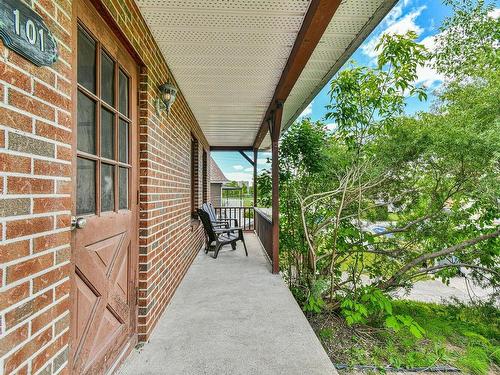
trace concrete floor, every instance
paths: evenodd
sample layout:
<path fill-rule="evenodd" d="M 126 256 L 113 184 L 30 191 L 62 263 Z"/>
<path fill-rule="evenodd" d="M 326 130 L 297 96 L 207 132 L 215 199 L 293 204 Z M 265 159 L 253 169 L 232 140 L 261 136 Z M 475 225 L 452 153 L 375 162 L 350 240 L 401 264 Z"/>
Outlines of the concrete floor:
<path fill-rule="evenodd" d="M 245 234 L 249 255 L 246 259 L 241 243 L 235 252 L 229 246 L 224 247 L 216 260 L 200 251 L 155 329 L 149 342 L 138 350 L 134 350 L 117 373 L 125 375 L 154 374 L 218 374 L 288 374 L 337 374 L 332 364 L 310 326 L 281 277 L 270 273 L 270 267 L 257 238 L 252 234 Z"/>

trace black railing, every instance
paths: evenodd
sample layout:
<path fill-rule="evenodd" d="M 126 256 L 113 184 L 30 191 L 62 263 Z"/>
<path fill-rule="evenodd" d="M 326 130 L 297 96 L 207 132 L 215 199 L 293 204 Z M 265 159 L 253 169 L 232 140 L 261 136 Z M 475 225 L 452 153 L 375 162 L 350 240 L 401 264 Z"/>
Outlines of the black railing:
<path fill-rule="evenodd" d="M 254 231 L 254 207 L 215 207 L 215 211 L 218 218 L 225 219 L 236 219 L 238 222 L 238 226 L 243 227 L 244 231 Z"/>
<path fill-rule="evenodd" d="M 255 208 L 255 214 L 254 227 L 256 235 L 258 236 L 262 245 L 266 251 L 271 262 L 274 262 L 273 256 L 272 245 L 272 220 L 268 213 L 258 208 Z"/>

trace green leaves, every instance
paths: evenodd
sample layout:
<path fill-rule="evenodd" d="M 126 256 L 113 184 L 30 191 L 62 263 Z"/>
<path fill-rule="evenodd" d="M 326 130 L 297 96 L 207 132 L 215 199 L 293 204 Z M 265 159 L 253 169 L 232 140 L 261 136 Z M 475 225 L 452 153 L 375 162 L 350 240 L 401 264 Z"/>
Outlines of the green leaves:
<path fill-rule="evenodd" d="M 444 0 L 444 3 L 452 8 L 453 12 L 451 16 L 444 20 L 440 33 L 437 39 L 437 46 L 436 51 L 433 55 L 436 69 L 451 79 L 461 81 L 466 77 L 484 77 L 492 73 L 499 74 L 500 53 L 498 42 L 500 38 L 500 19 L 493 19 L 489 14 L 494 8 L 494 2 L 481 0 Z"/>
<path fill-rule="evenodd" d="M 326 107 L 329 111 L 326 115 L 326 119 L 333 119 L 338 125 L 339 141 L 344 142 L 349 148 L 361 151 L 371 137 L 382 135 L 394 122 L 394 117 L 403 114 L 406 97 L 416 96 L 420 100 L 426 100 L 427 96 L 424 88 L 416 85 L 417 73 L 417 68 L 424 65 L 428 58 L 428 54 L 424 47 L 416 42 L 417 35 L 411 31 L 404 35 L 384 35 L 377 47 L 379 54 L 376 68 L 354 67 L 341 71 L 331 82 L 330 94 L 331 104 Z"/>
<path fill-rule="evenodd" d="M 338 73 L 331 83 L 327 119 L 336 122 L 336 132 L 328 132 L 323 123 L 305 119 L 292 125 L 281 141 L 280 168 L 280 243 L 282 267 L 288 282 L 302 292 L 300 300 L 306 311 L 318 312 L 328 307 L 339 307 L 348 324 L 363 324 L 375 319 L 392 330 L 405 329 L 417 338 L 424 334 L 408 315 L 394 314 L 391 301 L 383 292 L 400 288 L 410 288 L 414 282 L 423 276 L 439 278 L 446 283 L 465 267 L 473 281 L 498 288 L 500 280 L 500 238 L 483 238 L 495 232 L 500 214 L 500 89 L 499 58 L 482 62 L 480 75 L 465 64 L 462 71 L 454 64 L 460 50 L 456 43 L 473 43 L 464 48 L 472 54 L 478 45 L 480 33 L 496 33 L 482 1 L 479 6 L 470 0 L 449 1 L 460 5 L 457 12 L 442 31 L 448 30 L 466 21 L 484 23 L 477 32 L 465 25 L 461 30 L 473 36 L 453 36 L 454 28 L 439 46 L 441 57 L 432 56 L 445 70 L 470 74 L 466 79 L 453 79 L 441 87 L 432 111 L 409 117 L 403 116 L 406 96 L 427 100 L 425 88 L 415 84 L 417 68 L 429 61 L 430 55 L 417 42 L 415 33 L 383 36 L 378 47 L 379 56 L 376 67 L 351 66 Z M 460 263 L 460 267 L 448 263 L 450 259 Z M 317 280 L 328 280 L 319 288 Z"/>

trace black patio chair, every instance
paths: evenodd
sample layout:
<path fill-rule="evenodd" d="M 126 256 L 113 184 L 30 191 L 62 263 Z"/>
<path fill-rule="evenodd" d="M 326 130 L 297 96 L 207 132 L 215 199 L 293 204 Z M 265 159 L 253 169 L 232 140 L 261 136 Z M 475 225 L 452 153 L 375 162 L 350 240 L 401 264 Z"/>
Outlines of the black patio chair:
<path fill-rule="evenodd" d="M 227 226 L 223 227 L 215 227 L 210 218 L 210 215 L 202 209 L 197 210 L 198 215 L 202 222 L 205 232 L 206 243 L 205 244 L 205 253 L 207 254 L 213 246 L 214 251 L 213 258 L 216 259 L 220 249 L 223 245 L 231 244 L 233 250 L 236 250 L 236 241 L 242 241 L 246 256 L 248 256 L 247 250 L 243 234 L 243 228 L 239 227 L 231 227 Z"/>
<path fill-rule="evenodd" d="M 208 213 L 209 217 L 212 222 L 213 223 L 218 225 L 226 223 L 230 226 L 233 222 L 235 227 L 238 227 L 238 220 L 235 218 L 223 218 L 217 217 L 215 209 L 212 204 L 213 203 L 204 203 L 201 208 L 202 209 L 207 213 Z"/>

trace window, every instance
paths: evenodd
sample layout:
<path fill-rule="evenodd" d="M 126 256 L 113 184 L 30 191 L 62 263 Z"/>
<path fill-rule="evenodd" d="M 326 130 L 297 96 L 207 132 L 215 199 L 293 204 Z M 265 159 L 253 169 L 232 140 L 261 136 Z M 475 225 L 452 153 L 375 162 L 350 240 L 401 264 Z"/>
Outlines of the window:
<path fill-rule="evenodd" d="M 191 212 L 193 217 L 197 217 L 196 213 L 196 209 L 199 208 L 199 181 L 198 177 L 199 163 L 198 141 L 192 134 L 191 139 Z"/>
<path fill-rule="evenodd" d="M 207 158 L 207 153 L 204 149 L 203 152 L 203 158 L 202 163 L 203 169 L 202 174 L 203 172 L 202 179 L 202 183 L 203 183 L 202 187 L 203 203 L 207 203 L 208 201 L 208 183 L 207 179 L 208 179 L 207 173 L 208 175 L 207 166 L 208 163 Z"/>
<path fill-rule="evenodd" d="M 84 28 L 79 25 L 77 39 L 78 48 L 77 63 L 78 90 L 77 97 L 77 178 L 77 195 L 76 214 L 81 215 L 99 215 L 103 212 L 109 212 L 129 209 L 129 179 L 131 167 L 129 152 L 131 119 L 129 117 L 129 77 L 120 64 L 106 52 L 101 43 L 90 35 Z"/>

